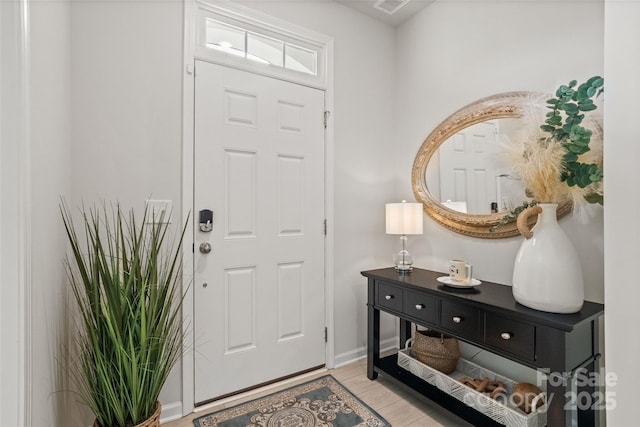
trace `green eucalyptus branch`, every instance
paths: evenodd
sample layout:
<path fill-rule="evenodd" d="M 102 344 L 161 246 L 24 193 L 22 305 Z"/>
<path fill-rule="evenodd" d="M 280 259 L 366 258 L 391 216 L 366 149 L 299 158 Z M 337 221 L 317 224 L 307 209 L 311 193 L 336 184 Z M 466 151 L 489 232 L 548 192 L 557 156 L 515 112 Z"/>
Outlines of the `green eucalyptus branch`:
<path fill-rule="evenodd" d="M 529 202 L 525 201 L 520 205 L 516 207 L 506 214 L 498 221 L 497 221 L 495 225 L 489 228 L 489 232 L 493 233 L 497 231 L 501 227 L 516 219 L 521 212 L 530 207 L 534 206 L 538 204 L 538 202 L 534 200 Z"/>
<path fill-rule="evenodd" d="M 603 92 L 604 79 L 599 76 L 594 76 L 576 88 L 577 83 L 574 79 L 567 85 L 560 86 L 555 93 L 555 97 L 546 101 L 547 107 L 552 110 L 546 114 L 545 124 L 539 127 L 550 134 L 549 138 L 561 143 L 567 151 L 564 157 L 564 168 L 561 178 L 561 182 L 566 182 L 569 187 L 576 185 L 581 188 L 585 188 L 590 185 L 601 181 L 603 177 L 603 171 L 596 163 L 582 163 L 577 160 L 579 156 L 591 150 L 589 146 L 591 139 L 592 131 L 581 126 L 585 116 L 584 112 L 594 111 L 597 107 L 592 100 Z"/>

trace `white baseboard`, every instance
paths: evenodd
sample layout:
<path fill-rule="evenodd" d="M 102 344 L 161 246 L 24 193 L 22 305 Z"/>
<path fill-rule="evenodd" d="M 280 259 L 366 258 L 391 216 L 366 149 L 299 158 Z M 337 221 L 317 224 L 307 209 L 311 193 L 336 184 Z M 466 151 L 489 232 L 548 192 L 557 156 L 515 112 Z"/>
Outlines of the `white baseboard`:
<path fill-rule="evenodd" d="M 182 402 L 178 401 L 167 404 L 162 404 L 162 408 L 160 420 L 161 424 L 162 424 L 182 418 Z"/>
<path fill-rule="evenodd" d="M 340 354 L 335 356 L 335 367 L 338 368 L 340 367 L 364 358 L 367 356 L 367 346 L 362 346 L 360 347 Z M 387 339 L 380 342 L 380 351 L 381 353 L 392 350 L 398 349 L 398 345 L 399 337 L 393 337 L 388 339 Z"/>

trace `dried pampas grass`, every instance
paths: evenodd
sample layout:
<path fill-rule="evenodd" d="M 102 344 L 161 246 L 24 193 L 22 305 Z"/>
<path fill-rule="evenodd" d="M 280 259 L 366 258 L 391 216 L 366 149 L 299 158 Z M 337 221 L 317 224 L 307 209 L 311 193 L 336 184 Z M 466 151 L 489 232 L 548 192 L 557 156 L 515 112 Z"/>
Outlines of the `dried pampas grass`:
<path fill-rule="evenodd" d="M 513 170 L 524 182 L 527 193 L 539 203 L 562 202 L 567 201 L 567 185 L 560 180 L 563 169 L 563 157 L 566 152 L 562 146 L 550 140 L 524 140 L 522 150 L 509 150 L 508 155 Z"/>
<path fill-rule="evenodd" d="M 560 179 L 565 168 L 563 159 L 567 151 L 563 144 L 552 138 L 540 129 L 539 124 L 544 122 L 544 115 L 548 110 L 545 106 L 545 102 L 548 97 L 533 97 L 523 112 L 523 124 L 515 136 L 509 141 L 504 141 L 503 151 L 505 155 L 505 159 L 511 167 L 515 175 L 522 180 L 528 196 L 532 198 L 539 203 L 562 203 L 568 201 L 573 202 L 576 206 L 585 203 L 585 196 L 592 194 L 602 194 L 602 182 L 594 183 L 584 188 L 577 186 L 570 186 Z M 590 145 L 590 151 L 579 156 L 579 161 L 585 163 L 595 163 L 602 166 L 602 130 L 595 120 L 587 120 L 582 125 L 593 132 Z"/>

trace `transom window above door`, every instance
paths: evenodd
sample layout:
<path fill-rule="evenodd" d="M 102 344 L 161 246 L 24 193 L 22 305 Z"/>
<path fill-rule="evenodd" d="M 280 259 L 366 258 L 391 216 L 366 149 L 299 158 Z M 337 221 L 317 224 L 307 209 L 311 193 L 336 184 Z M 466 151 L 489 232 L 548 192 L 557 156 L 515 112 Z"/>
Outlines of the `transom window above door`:
<path fill-rule="evenodd" d="M 197 45 L 195 51 L 195 58 L 231 66 L 242 69 L 320 88 L 326 85 L 326 54 L 328 39 L 323 36 L 311 34 L 307 29 L 300 33 L 295 33 L 283 27 L 272 25 L 250 14 L 244 14 L 202 1 L 197 1 Z"/>
<path fill-rule="evenodd" d="M 206 47 L 261 63 L 317 76 L 317 52 L 274 38 L 252 32 L 211 19 L 206 18 Z"/>

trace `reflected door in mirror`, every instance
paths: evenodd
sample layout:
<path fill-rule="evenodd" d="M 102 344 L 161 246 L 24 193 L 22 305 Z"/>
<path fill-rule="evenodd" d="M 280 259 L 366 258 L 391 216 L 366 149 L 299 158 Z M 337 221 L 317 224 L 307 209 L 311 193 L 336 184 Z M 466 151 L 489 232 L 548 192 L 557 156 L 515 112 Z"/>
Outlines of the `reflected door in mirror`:
<path fill-rule="evenodd" d="M 440 160 L 439 164 L 440 176 L 440 200 L 446 205 L 452 206 L 455 210 L 476 214 L 491 214 L 491 203 L 497 201 L 497 188 L 496 157 L 498 145 L 497 137 L 499 133 L 496 121 L 487 121 L 467 128 L 453 136 L 444 144 L 439 149 Z M 462 202 L 466 202 L 466 211 L 455 206 L 463 206 Z"/>

